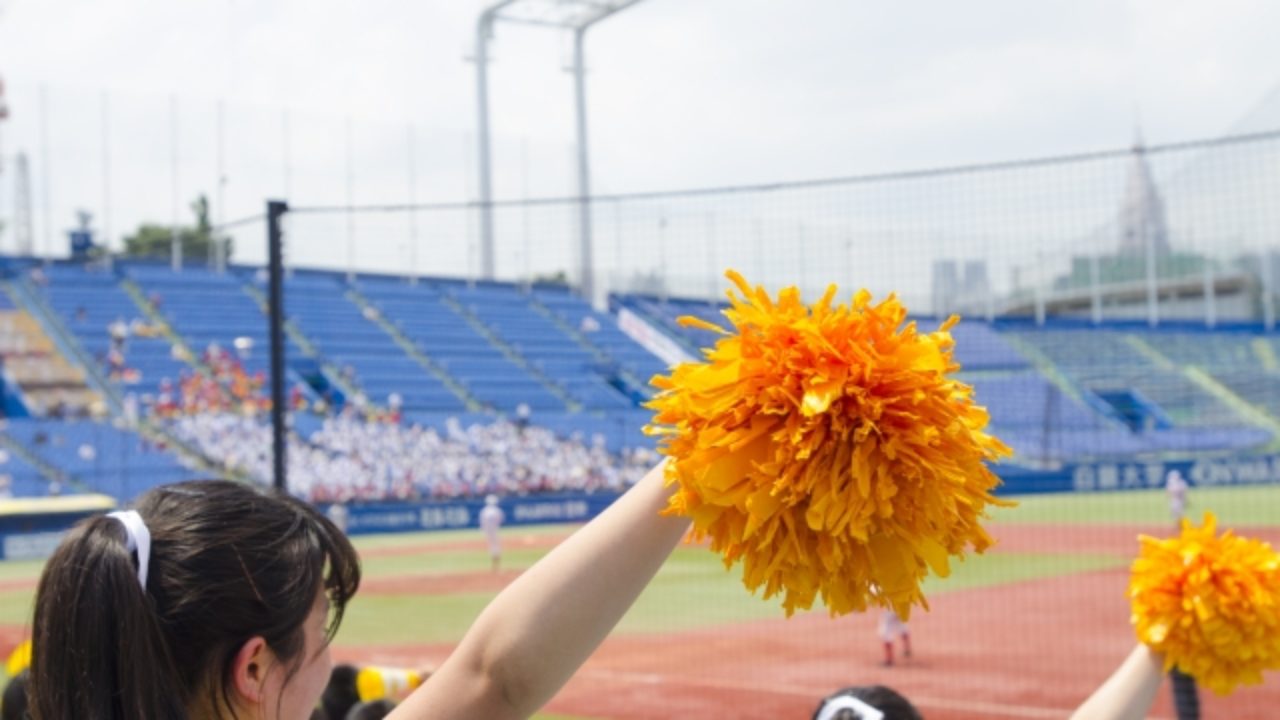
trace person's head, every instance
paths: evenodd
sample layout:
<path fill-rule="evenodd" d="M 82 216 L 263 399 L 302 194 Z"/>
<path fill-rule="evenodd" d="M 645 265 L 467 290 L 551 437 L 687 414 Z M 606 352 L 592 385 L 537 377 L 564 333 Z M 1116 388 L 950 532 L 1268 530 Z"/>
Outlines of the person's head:
<path fill-rule="evenodd" d="M 485 504 L 488 506 L 495 506 L 499 504 L 499 499 L 497 495 L 494 494 L 490 494 L 485 497 Z"/>
<path fill-rule="evenodd" d="M 357 686 L 358 669 L 352 665 L 342 664 L 333 666 L 329 681 L 321 696 L 320 702 L 327 716 L 334 720 L 344 719 L 348 711 L 360 702 L 360 697 Z"/>
<path fill-rule="evenodd" d="M 903 696 L 890 688 L 880 685 L 846 687 L 823 699 L 814 713 L 812 720 L 924 720 L 917 709 Z"/>
<path fill-rule="evenodd" d="M 70 717 L 103 719 L 199 717 L 292 720 L 309 718 L 330 675 L 328 644 L 361 580 L 358 556 L 348 541 L 329 521 L 303 502 L 230 481 L 198 481 L 159 487 L 138 498 L 135 516 L 100 516 L 81 521 L 65 538 L 46 565 L 37 593 L 29 693 L 33 716 L 48 719 Z"/>
<path fill-rule="evenodd" d="M 28 720 L 28 699 L 27 688 L 28 670 L 23 670 L 9 680 L 0 699 L 0 720 Z"/>

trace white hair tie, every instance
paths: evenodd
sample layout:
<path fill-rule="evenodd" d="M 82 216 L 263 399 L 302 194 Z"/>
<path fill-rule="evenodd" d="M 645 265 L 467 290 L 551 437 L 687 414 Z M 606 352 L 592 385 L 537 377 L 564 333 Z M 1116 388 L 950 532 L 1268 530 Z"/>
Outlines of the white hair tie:
<path fill-rule="evenodd" d="M 858 698 L 848 695 L 840 695 L 826 701 L 819 714 L 817 720 L 832 720 L 841 710 L 848 709 L 857 713 L 860 720 L 883 720 L 884 713 Z"/>
<path fill-rule="evenodd" d="M 138 512 L 131 510 L 108 513 L 108 517 L 118 520 L 126 528 L 127 538 L 127 548 L 131 553 L 136 551 L 138 562 L 137 575 L 144 594 L 146 590 L 151 544 L 151 536 L 148 528 Z"/>

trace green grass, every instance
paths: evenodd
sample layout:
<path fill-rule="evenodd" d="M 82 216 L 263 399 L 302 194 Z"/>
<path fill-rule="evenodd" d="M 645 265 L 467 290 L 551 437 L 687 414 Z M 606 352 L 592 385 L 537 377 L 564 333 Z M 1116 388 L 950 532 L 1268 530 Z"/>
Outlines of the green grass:
<path fill-rule="evenodd" d="M 451 543 L 480 541 L 481 537 L 474 529 L 403 533 L 356 536 L 352 542 L 360 550 L 392 547 L 397 548 L 409 545 L 447 545 Z M 556 536 L 563 536 L 573 531 L 578 526 L 573 524 L 553 524 L 513 527 L 506 528 L 502 533 L 505 538 Z"/>
<path fill-rule="evenodd" d="M 1014 497 L 1020 504 L 1016 508 L 996 510 L 993 516 L 998 523 L 1122 524 L 1131 523 L 1170 523 L 1166 497 L 1162 489 L 1094 493 L 1037 495 Z M 1211 510 L 1219 517 L 1220 527 L 1280 527 L 1280 485 L 1246 487 L 1194 488 L 1189 492 L 1188 516 L 1198 522 L 1206 510 Z"/>
<path fill-rule="evenodd" d="M 779 597 L 765 601 L 748 593 L 740 582 L 740 569 L 725 570 L 718 556 L 703 548 L 683 547 L 676 550 L 617 628 L 620 633 L 666 633 L 783 617 Z M 358 596 L 349 607 L 336 644 L 354 646 L 456 642 L 496 593 L 491 592 L 428 596 L 366 594 Z M 926 591 L 936 594 L 1121 566 L 1130 559 L 1098 554 L 1045 553 L 1033 554 L 992 553 L 984 556 L 970 555 L 966 561 L 953 563 L 951 578 L 928 581 Z M 425 565 L 435 562 L 438 552 L 410 557 Z"/>
<path fill-rule="evenodd" d="M 434 551 L 401 555 L 365 557 L 362 563 L 363 577 L 380 578 L 410 575 L 441 575 L 461 573 L 487 572 L 490 568 L 490 557 L 486 550 L 462 550 L 449 552 Z M 546 553 L 546 549 L 532 549 L 521 548 L 503 551 L 502 566 L 508 569 L 525 569 Z"/>

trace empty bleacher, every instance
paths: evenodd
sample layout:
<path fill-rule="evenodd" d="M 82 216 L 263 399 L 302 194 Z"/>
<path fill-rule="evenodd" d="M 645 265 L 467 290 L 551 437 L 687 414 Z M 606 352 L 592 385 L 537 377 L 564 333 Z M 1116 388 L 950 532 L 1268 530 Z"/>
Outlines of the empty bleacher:
<path fill-rule="evenodd" d="M 154 486 L 198 476 L 192 471 L 184 468 L 172 454 L 128 430 L 115 427 L 108 423 L 89 421 L 63 421 L 40 419 L 10 419 L 2 431 L 43 461 L 62 472 L 71 480 L 71 484 L 60 486 L 61 493 L 74 492 L 79 488 L 129 499 Z"/>
<path fill-rule="evenodd" d="M 117 322 L 131 324 L 135 319 L 145 323 L 144 314 L 122 288 L 115 274 L 72 265 L 53 265 L 45 271 L 46 282 L 36 289 L 42 293 L 59 320 L 89 356 L 101 365 L 104 376 L 108 374 L 107 357 L 112 342 L 107 326 Z M 175 379 L 188 365 L 174 358 L 171 343 L 164 336 L 146 337 L 133 332 L 125 343 L 124 361 L 126 369 L 136 372 L 136 378 L 129 376 L 116 381 L 122 391 L 154 392 L 164 378 Z"/>

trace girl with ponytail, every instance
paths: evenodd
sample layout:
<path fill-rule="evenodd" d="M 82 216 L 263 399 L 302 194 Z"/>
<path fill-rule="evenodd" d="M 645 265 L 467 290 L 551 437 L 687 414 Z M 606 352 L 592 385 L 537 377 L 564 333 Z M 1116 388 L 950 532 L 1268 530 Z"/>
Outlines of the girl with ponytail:
<path fill-rule="evenodd" d="M 140 497 L 135 510 L 88 519 L 71 531 L 47 564 L 39 584 L 33 630 L 33 655 L 29 686 L 30 712 L 35 720 L 126 720 L 196 718 L 308 718 L 329 676 L 328 643 L 360 581 L 358 556 L 343 534 L 307 504 L 230 481 L 203 481 L 160 487 Z"/>
<path fill-rule="evenodd" d="M 202 481 L 159 487 L 142 496 L 132 511 L 88 519 L 72 530 L 46 565 L 37 593 L 29 699 L 33 720 L 307 720 L 315 709 L 332 671 L 328 645 L 360 580 L 359 559 L 343 533 L 326 518 L 298 500 L 229 481 Z M 603 640 L 648 583 L 688 528 L 688 519 L 659 516 L 670 495 L 661 464 L 616 502 L 516 579 L 488 605 L 450 656 L 388 717 L 503 720 L 529 717 L 551 698 Z"/>

